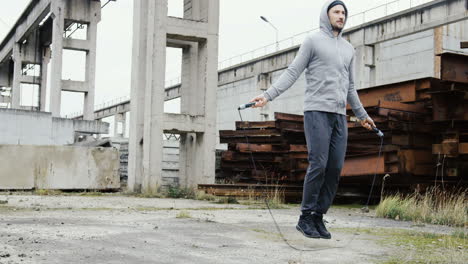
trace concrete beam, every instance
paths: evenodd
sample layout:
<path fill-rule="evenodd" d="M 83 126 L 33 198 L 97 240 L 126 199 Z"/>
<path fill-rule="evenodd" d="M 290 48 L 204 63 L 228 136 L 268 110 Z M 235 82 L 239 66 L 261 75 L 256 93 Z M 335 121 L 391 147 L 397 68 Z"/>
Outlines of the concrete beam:
<path fill-rule="evenodd" d="M 167 47 L 176 48 L 182 48 L 182 49 L 186 48 L 190 48 L 190 47 L 192 44 L 192 42 L 179 40 L 175 39 L 169 39 L 168 37 L 167 42 Z"/>
<path fill-rule="evenodd" d="M 0 45 L 0 63 L 3 63 L 12 53 L 15 42 L 23 40 L 41 21 L 48 13 L 50 10 L 50 4 L 51 0 L 39 0 L 37 1 L 30 1 L 30 3 L 27 7 L 23 12 L 20 17 Z"/>
<path fill-rule="evenodd" d="M 39 76 L 34 76 L 22 75 L 20 79 L 20 81 L 21 83 L 32 84 L 40 85 L 41 83 L 41 77 Z"/>
<path fill-rule="evenodd" d="M 77 132 L 92 134 L 108 134 L 109 132 L 109 123 L 99 121 L 79 120 L 73 120 L 73 123 L 74 131 Z"/>
<path fill-rule="evenodd" d="M 181 93 L 180 88 L 181 90 L 181 85 L 179 84 L 177 85 L 176 85 L 169 87 L 165 89 L 165 98 L 164 100 L 166 101 L 174 99 L 179 98 Z"/>
<path fill-rule="evenodd" d="M 64 38 L 63 41 L 63 48 L 66 49 L 80 51 L 89 51 L 91 48 L 90 42 L 87 40 L 76 39 Z"/>
<path fill-rule="evenodd" d="M 61 89 L 62 91 L 77 92 L 85 92 L 85 93 L 89 91 L 89 87 L 87 82 L 79 81 L 66 80 L 62 80 L 61 83 Z"/>
<path fill-rule="evenodd" d="M 164 132 L 169 133 L 173 133 L 177 134 L 182 133 L 201 133 L 205 131 L 205 118 L 202 116 L 194 116 L 186 114 L 182 114 L 164 113 L 163 120 L 163 127 Z"/>
<path fill-rule="evenodd" d="M 208 23 L 191 20 L 187 20 L 179 18 L 173 17 L 167 17 L 167 38 L 177 40 L 190 41 L 197 42 L 202 41 L 207 38 L 208 27 Z"/>
<path fill-rule="evenodd" d="M 94 118 L 95 120 L 102 119 L 108 117 L 113 116 L 120 113 L 125 113 L 130 111 L 130 100 L 128 100 L 111 106 L 96 110 L 94 113 Z M 82 118 L 82 116 L 78 116 L 80 117 L 76 117 L 76 119 Z"/>

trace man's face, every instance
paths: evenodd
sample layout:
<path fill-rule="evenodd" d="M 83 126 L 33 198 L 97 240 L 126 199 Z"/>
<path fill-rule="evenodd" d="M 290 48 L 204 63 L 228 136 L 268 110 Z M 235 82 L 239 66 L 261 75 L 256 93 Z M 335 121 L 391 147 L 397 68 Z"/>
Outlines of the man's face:
<path fill-rule="evenodd" d="M 341 5 L 336 5 L 330 9 L 328 13 L 328 14 L 333 30 L 337 31 L 341 31 L 343 29 L 346 17 L 346 15 L 344 7 Z"/>

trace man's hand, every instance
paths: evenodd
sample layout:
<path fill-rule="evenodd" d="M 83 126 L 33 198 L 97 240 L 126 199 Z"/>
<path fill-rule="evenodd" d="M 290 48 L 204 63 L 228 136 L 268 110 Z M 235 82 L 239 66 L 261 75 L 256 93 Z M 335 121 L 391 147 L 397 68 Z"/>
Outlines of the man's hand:
<path fill-rule="evenodd" d="M 372 127 L 376 127 L 376 126 L 373 120 L 369 117 L 368 117 L 365 119 L 360 121 L 361 125 L 367 129 L 370 130 L 372 130 Z"/>
<path fill-rule="evenodd" d="M 259 95 L 253 98 L 250 102 L 254 102 L 256 103 L 252 108 L 262 107 L 266 105 L 268 103 L 268 99 L 262 94 L 260 95 Z"/>

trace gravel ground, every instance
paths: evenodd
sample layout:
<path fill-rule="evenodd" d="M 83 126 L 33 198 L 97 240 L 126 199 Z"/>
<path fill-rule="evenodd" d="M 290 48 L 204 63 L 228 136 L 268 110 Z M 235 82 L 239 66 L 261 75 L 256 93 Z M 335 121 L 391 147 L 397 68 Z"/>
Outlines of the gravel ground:
<path fill-rule="evenodd" d="M 373 217 L 373 211 L 364 214 L 358 209 L 332 208 L 325 217 L 333 236 L 331 240 L 307 239 L 294 229 L 300 212 L 297 204 L 286 209 L 272 209 L 275 218 L 289 243 L 308 252 L 291 249 L 280 237 L 267 210 L 246 205 L 232 205 L 218 204 L 202 201 L 178 199 L 139 198 L 125 196 L 117 194 L 98 196 L 43 196 L 21 193 L 1 193 L 0 198 L 0 263 L 268 263 L 378 263 L 390 257 L 399 250 L 396 246 L 382 244 L 377 237 L 358 230 L 373 228 L 394 228 L 444 234 L 454 232 L 450 227 L 426 225 L 415 225 L 411 223 L 377 218 Z M 181 218 L 184 214 L 188 218 Z"/>

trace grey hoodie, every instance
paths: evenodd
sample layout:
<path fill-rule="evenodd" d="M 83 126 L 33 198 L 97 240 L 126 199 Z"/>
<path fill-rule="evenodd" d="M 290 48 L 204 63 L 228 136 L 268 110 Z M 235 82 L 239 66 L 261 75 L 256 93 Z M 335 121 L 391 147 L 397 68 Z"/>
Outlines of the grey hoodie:
<path fill-rule="evenodd" d="M 327 12 L 327 8 L 334 0 L 328 0 L 323 7 L 320 16 L 320 31 L 308 35 L 300 47 L 296 57 L 287 69 L 271 87 L 264 92 L 264 96 L 270 101 L 274 100 L 278 96 L 292 86 L 304 70 L 306 70 L 305 74 L 306 84 L 304 103 L 304 111 L 321 111 L 341 114 L 346 116 L 346 103 L 349 103 L 355 115 L 362 120 L 367 118 L 368 116 L 360 101 L 355 88 L 354 79 L 354 62 L 355 52 L 353 46 L 342 37 L 342 31 L 336 38 L 333 34 L 332 27 Z"/>

